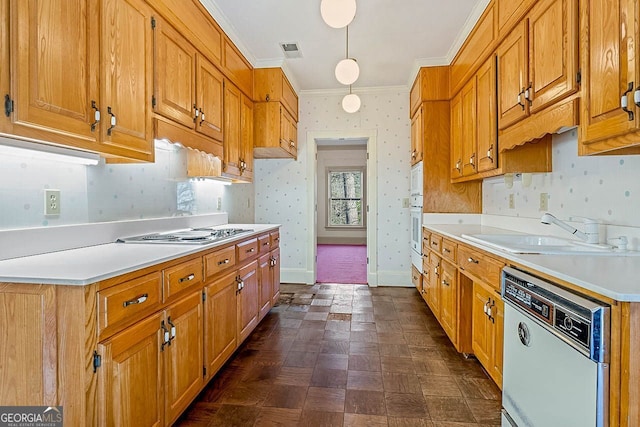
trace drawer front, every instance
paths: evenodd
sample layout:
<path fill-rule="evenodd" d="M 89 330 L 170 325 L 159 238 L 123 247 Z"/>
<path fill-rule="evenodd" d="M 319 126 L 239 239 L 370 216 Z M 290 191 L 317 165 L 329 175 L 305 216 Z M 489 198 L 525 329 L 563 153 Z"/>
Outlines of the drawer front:
<path fill-rule="evenodd" d="M 101 340 L 142 319 L 147 315 L 157 311 L 161 305 L 162 285 L 162 277 L 160 272 L 156 272 L 125 282 L 98 292 L 98 333 Z"/>
<path fill-rule="evenodd" d="M 209 254 L 204 257 L 205 269 L 205 277 L 209 279 L 218 273 L 236 265 L 236 253 L 235 246 L 231 246 L 224 249 Z"/>
<path fill-rule="evenodd" d="M 431 234 L 430 239 L 430 246 L 429 244 L 430 249 L 439 253 L 441 253 L 442 241 L 442 237 L 438 235 L 434 234 Z"/>
<path fill-rule="evenodd" d="M 423 231 L 422 246 L 422 253 L 424 254 L 428 253 L 429 248 L 430 244 L 430 238 L 431 234 Z"/>
<path fill-rule="evenodd" d="M 203 273 L 202 258 L 198 258 L 193 260 L 182 263 L 164 270 L 164 293 L 163 297 L 164 302 L 168 301 L 169 299 L 187 289 L 194 289 L 203 284 Z"/>
<path fill-rule="evenodd" d="M 458 246 L 458 264 L 461 270 L 466 271 L 474 275 L 498 291 L 500 288 L 500 278 L 501 270 L 504 265 L 503 263 L 478 251 L 473 250 L 463 246 Z"/>
<path fill-rule="evenodd" d="M 456 262 L 457 244 L 454 242 L 445 238 L 442 241 L 442 257 L 454 263 Z"/>
<path fill-rule="evenodd" d="M 278 247 L 279 247 L 280 235 L 279 231 L 274 231 L 276 232 L 271 232 L 270 235 L 271 248 L 274 249 Z"/>
<path fill-rule="evenodd" d="M 418 269 L 413 266 L 412 267 L 412 283 L 414 287 L 416 287 L 421 293 L 422 287 L 422 276 Z"/>
<path fill-rule="evenodd" d="M 428 257 L 428 261 L 431 268 L 432 269 L 440 264 L 440 260 L 441 260 L 440 256 L 435 253 L 436 252 L 430 251 Z"/>
<path fill-rule="evenodd" d="M 259 252 L 262 253 L 266 253 L 270 251 L 271 242 L 270 241 L 270 237 L 269 235 L 266 235 L 258 237 L 258 244 Z"/>
<path fill-rule="evenodd" d="M 236 245 L 237 253 L 237 258 L 240 263 L 255 256 L 258 254 L 258 240 L 259 239 L 256 238 L 240 243 Z"/>

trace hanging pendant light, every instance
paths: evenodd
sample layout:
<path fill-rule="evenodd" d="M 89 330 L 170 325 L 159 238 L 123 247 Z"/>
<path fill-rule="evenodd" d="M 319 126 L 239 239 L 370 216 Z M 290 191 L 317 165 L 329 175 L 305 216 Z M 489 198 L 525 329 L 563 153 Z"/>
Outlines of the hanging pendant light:
<path fill-rule="evenodd" d="M 347 85 L 351 85 L 358 79 L 359 75 L 359 67 L 357 61 L 354 59 L 349 57 L 349 28 L 347 25 L 346 32 L 346 58 L 340 61 L 337 65 L 335 69 L 335 75 L 337 80 L 342 84 Z"/>
<path fill-rule="evenodd" d="M 342 101 L 342 106 L 345 112 L 350 113 L 354 113 L 359 110 L 361 105 L 361 101 L 358 95 L 351 93 L 351 84 L 349 87 L 349 94 L 345 95 Z"/>
<path fill-rule="evenodd" d="M 341 28 L 349 25 L 355 16 L 356 10 L 356 0 L 321 0 L 321 15 L 326 24 L 334 28 Z"/>

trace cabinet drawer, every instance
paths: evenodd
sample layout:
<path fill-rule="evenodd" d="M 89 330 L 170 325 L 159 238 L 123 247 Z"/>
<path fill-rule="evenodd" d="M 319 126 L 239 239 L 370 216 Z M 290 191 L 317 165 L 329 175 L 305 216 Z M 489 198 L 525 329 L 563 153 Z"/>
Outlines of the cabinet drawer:
<path fill-rule="evenodd" d="M 422 253 L 427 255 L 430 244 L 430 238 L 431 234 L 426 232 L 423 232 L 422 243 Z"/>
<path fill-rule="evenodd" d="M 458 264 L 461 270 L 469 272 L 498 291 L 500 288 L 500 278 L 501 270 L 504 265 L 503 263 L 481 252 L 473 250 L 467 247 L 460 245 L 458 248 Z"/>
<path fill-rule="evenodd" d="M 422 288 L 422 276 L 418 270 L 415 266 L 412 266 L 412 282 L 413 286 L 417 288 L 420 292 Z"/>
<path fill-rule="evenodd" d="M 442 237 L 438 235 L 434 234 L 431 234 L 430 239 L 430 246 L 429 244 L 430 249 L 439 253 L 441 253 L 442 241 Z"/>
<path fill-rule="evenodd" d="M 258 240 L 259 239 L 256 238 L 240 243 L 236 245 L 237 251 L 237 258 L 239 262 L 243 262 L 245 260 L 255 256 L 258 252 Z"/>
<path fill-rule="evenodd" d="M 428 257 L 428 262 L 432 269 L 440 264 L 440 260 L 441 260 L 440 256 L 435 253 L 436 252 L 430 251 Z"/>
<path fill-rule="evenodd" d="M 277 232 L 271 232 L 270 235 L 271 248 L 274 249 L 278 247 L 279 247 L 280 235 L 279 231 L 275 231 Z"/>
<path fill-rule="evenodd" d="M 447 239 L 443 239 L 442 242 L 442 257 L 454 263 L 456 262 L 457 243 L 456 245 L 456 243 L 452 241 Z"/>
<path fill-rule="evenodd" d="M 169 299 L 187 289 L 192 289 L 203 284 L 203 273 L 202 258 L 198 258 L 193 260 L 182 263 L 164 270 L 164 275 L 163 279 L 164 287 L 164 293 L 163 297 L 164 302 L 168 301 Z"/>
<path fill-rule="evenodd" d="M 258 237 L 258 244 L 259 252 L 261 253 L 265 253 L 270 251 L 271 242 L 270 241 L 270 237 L 269 235 L 266 235 Z"/>
<path fill-rule="evenodd" d="M 157 311 L 161 304 L 162 277 L 159 271 L 125 282 L 98 292 L 98 328 L 99 338 L 103 339 L 142 319 L 147 315 Z"/>
<path fill-rule="evenodd" d="M 205 269 L 205 277 L 208 279 L 220 272 L 236 265 L 236 255 L 235 246 L 231 246 L 212 253 L 204 257 Z"/>

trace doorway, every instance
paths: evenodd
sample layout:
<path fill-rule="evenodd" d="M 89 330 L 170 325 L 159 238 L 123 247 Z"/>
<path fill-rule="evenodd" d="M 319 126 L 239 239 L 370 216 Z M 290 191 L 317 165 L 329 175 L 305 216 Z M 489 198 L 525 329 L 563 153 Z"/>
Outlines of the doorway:
<path fill-rule="evenodd" d="M 377 286 L 376 261 L 376 198 L 375 131 L 344 131 L 342 132 L 309 132 L 307 136 L 309 163 L 310 167 L 307 174 L 311 208 L 313 219 L 309 222 L 314 225 L 309 231 L 309 253 L 311 257 L 309 264 L 314 282 L 327 283 L 359 283 Z M 331 194 L 331 180 L 340 190 Z M 331 272 L 329 277 L 324 273 Z"/>

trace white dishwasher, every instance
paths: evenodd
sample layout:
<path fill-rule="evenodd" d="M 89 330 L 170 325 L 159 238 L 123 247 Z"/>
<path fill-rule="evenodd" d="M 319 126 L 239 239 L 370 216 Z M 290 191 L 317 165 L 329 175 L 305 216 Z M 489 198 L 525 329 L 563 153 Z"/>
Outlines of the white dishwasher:
<path fill-rule="evenodd" d="M 505 267 L 502 274 L 502 296 L 505 303 L 504 316 L 504 346 L 502 427 L 608 427 L 608 390 L 609 374 L 608 370 L 609 324 L 610 309 L 607 305 L 575 294 L 546 281 L 516 269 Z"/>

